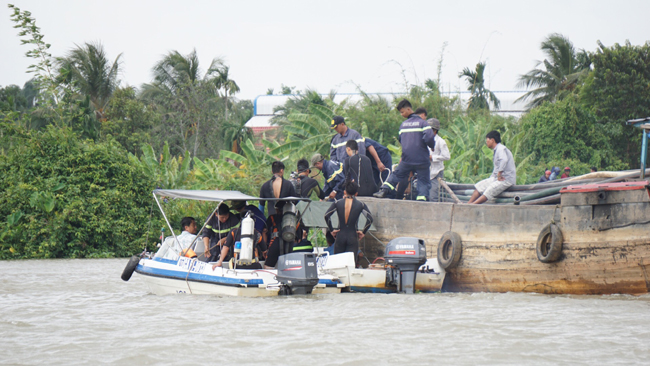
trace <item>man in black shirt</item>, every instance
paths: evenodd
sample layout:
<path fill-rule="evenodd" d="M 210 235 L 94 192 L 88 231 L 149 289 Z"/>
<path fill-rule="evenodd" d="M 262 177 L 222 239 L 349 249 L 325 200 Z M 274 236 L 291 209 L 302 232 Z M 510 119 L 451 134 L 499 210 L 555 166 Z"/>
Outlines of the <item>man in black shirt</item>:
<path fill-rule="evenodd" d="M 293 184 L 289 181 L 283 178 L 285 166 L 281 161 L 276 161 L 272 163 L 272 169 L 273 177 L 268 181 L 263 184 L 260 190 L 259 198 L 276 198 L 295 197 L 297 196 Z M 269 204 L 267 217 L 274 215 L 276 212 L 276 208 L 280 208 L 280 213 L 283 206 L 283 202 L 278 205 Z M 265 201 L 260 201 L 260 207 L 263 213 Z"/>
<path fill-rule="evenodd" d="M 332 204 L 324 216 L 328 229 L 336 239 L 334 246 L 335 254 L 346 252 L 350 252 L 354 253 L 356 264 L 359 245 L 359 240 L 363 238 L 372 224 L 373 220 L 372 216 L 366 204 L 356 199 L 357 187 L 355 183 L 348 181 L 345 186 L 345 194 L 344 199 L 339 200 Z M 357 228 L 359 218 L 362 213 L 366 217 L 366 224 L 360 232 Z M 334 229 L 331 222 L 331 217 L 336 211 L 339 223 L 339 229 Z"/>
<path fill-rule="evenodd" d="M 221 252 L 221 247 L 224 243 L 227 235 L 231 230 L 240 226 L 240 221 L 238 216 L 230 213 L 230 208 L 225 203 L 221 203 L 214 215 L 210 219 L 206 225 L 202 233 L 205 247 L 205 253 L 209 253 L 209 256 L 205 255 L 209 262 L 213 262 L 218 260 Z"/>
<path fill-rule="evenodd" d="M 219 260 L 213 267 L 213 269 L 222 266 L 222 262 L 230 260 L 234 255 L 234 247 L 236 242 L 241 241 L 241 227 L 231 230 L 227 236 L 222 248 Z M 254 230 L 253 240 L 254 246 L 253 256 L 258 260 L 263 260 L 263 253 L 267 251 L 267 246 L 262 237 L 261 232 Z M 261 263 L 257 262 L 251 265 L 245 266 L 237 266 L 241 269 L 262 269 Z"/>
<path fill-rule="evenodd" d="M 292 182 L 296 191 L 298 197 L 306 198 L 310 198 L 313 192 L 316 195 L 318 199 L 324 199 L 325 196 L 317 180 L 308 176 L 311 172 L 308 161 L 305 159 L 300 159 L 297 163 L 297 170 L 298 176 Z"/>

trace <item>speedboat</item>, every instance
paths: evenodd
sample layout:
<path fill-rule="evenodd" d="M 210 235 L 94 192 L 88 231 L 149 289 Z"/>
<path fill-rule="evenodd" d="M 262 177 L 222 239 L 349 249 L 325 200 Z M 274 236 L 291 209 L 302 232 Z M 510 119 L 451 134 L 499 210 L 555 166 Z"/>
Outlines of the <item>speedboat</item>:
<path fill-rule="evenodd" d="M 320 213 L 327 204 L 319 201 L 310 209 L 310 200 L 294 197 L 275 199 L 264 199 L 247 195 L 236 191 L 158 190 L 154 190 L 153 196 L 172 234 L 162 242 L 157 252 L 145 252 L 131 257 L 122 274 L 122 279 L 127 282 L 134 272 L 141 276 L 151 292 L 158 295 L 173 294 L 197 294 L 256 297 L 296 294 L 315 294 L 349 292 L 379 292 L 383 293 L 400 292 L 440 292 L 445 274 L 435 259 L 427 259 L 423 240 L 414 238 L 398 238 L 388 243 L 383 264 L 371 264 L 367 269 L 355 268 L 355 257 L 353 253 L 330 254 L 315 248 L 315 253 L 289 253 L 281 255 L 278 260 L 277 269 L 250 268 L 252 239 L 248 244 L 242 235 L 240 257 L 224 263 L 219 267 L 198 259 L 203 246 L 198 244 L 196 239 L 185 249 L 176 236 L 157 197 L 176 198 L 219 202 L 238 200 L 247 201 L 301 201 L 294 212 L 290 212 L 293 204 L 287 205 L 288 217 L 304 221 L 305 227 L 318 228 L 326 227 L 323 217 Z M 246 226 L 244 220 L 242 225 L 243 235 Z"/>

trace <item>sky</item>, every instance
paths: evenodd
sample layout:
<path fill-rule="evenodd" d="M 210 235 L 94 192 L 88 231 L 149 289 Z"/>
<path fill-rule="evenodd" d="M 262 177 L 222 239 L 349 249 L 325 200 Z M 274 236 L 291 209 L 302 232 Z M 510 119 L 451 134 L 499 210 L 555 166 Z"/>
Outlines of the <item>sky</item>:
<path fill-rule="evenodd" d="M 302 90 L 307 88 L 321 92 L 356 93 L 359 89 L 369 93 L 400 93 L 410 85 L 438 78 L 438 63 L 442 60 L 440 78 L 443 91 L 455 92 L 466 89 L 465 81 L 457 76 L 466 66 L 473 70 L 479 61 L 486 62 L 486 85 L 493 91 L 522 90 L 516 86 L 519 76 L 535 68 L 537 61 L 544 58 L 539 45 L 550 33 L 559 33 L 569 38 L 577 49 L 596 51 L 599 41 L 608 46 L 628 40 L 634 45 L 644 44 L 650 38 L 650 1 L 554 1 L 406 1 L 338 1 L 254 1 L 74 0 L 30 1 L 16 0 L 9 3 L 31 12 L 54 56 L 63 56 L 73 48 L 86 42 L 101 42 L 111 60 L 121 54 L 121 85 L 139 86 L 151 81 L 151 68 L 167 53 L 176 50 L 185 55 L 195 49 L 205 72 L 213 58 L 222 58 L 230 67 L 230 76 L 241 88 L 238 99 L 252 99 L 272 88 L 278 93 L 282 84 Z M 21 44 L 10 18 L 10 10 L 4 2 L 0 8 L 0 86 L 15 84 L 21 86 L 32 77 L 25 71 L 34 61 L 24 56 L 29 47 Z"/>

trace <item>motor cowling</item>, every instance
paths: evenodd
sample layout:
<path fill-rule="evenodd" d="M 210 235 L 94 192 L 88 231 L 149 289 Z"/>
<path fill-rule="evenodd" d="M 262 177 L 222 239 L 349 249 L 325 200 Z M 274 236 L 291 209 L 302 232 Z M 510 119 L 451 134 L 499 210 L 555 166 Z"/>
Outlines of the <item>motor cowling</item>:
<path fill-rule="evenodd" d="M 254 220 L 251 216 L 250 211 L 242 221 L 240 226 L 241 230 L 241 248 L 239 254 L 238 264 L 246 265 L 251 264 L 253 260 L 254 240 Z"/>
<path fill-rule="evenodd" d="M 315 286 L 318 284 L 318 272 L 316 264 L 316 256 L 312 253 L 297 252 L 299 253 L 290 253 L 279 257 L 277 267 L 277 280 L 282 283 L 281 294 L 310 294 Z"/>
<path fill-rule="evenodd" d="M 414 293 L 415 287 L 415 277 L 420 266 L 426 263 L 426 248 L 424 240 L 411 237 L 401 237 L 392 240 L 386 246 L 384 258 L 386 262 L 386 286 L 395 286 L 398 293 Z"/>

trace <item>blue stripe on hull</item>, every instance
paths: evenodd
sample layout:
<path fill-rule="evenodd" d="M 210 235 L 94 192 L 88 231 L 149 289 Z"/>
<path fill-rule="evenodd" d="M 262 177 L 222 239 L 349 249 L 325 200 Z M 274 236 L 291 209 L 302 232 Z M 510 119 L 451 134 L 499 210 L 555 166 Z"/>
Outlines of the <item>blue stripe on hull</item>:
<path fill-rule="evenodd" d="M 264 284 L 263 279 L 241 279 L 207 275 L 195 273 L 191 273 L 164 269 L 155 268 L 139 265 L 136 268 L 136 272 L 140 274 L 181 280 L 210 283 L 219 285 L 234 286 L 255 286 Z M 176 264 L 173 260 L 172 263 Z"/>

